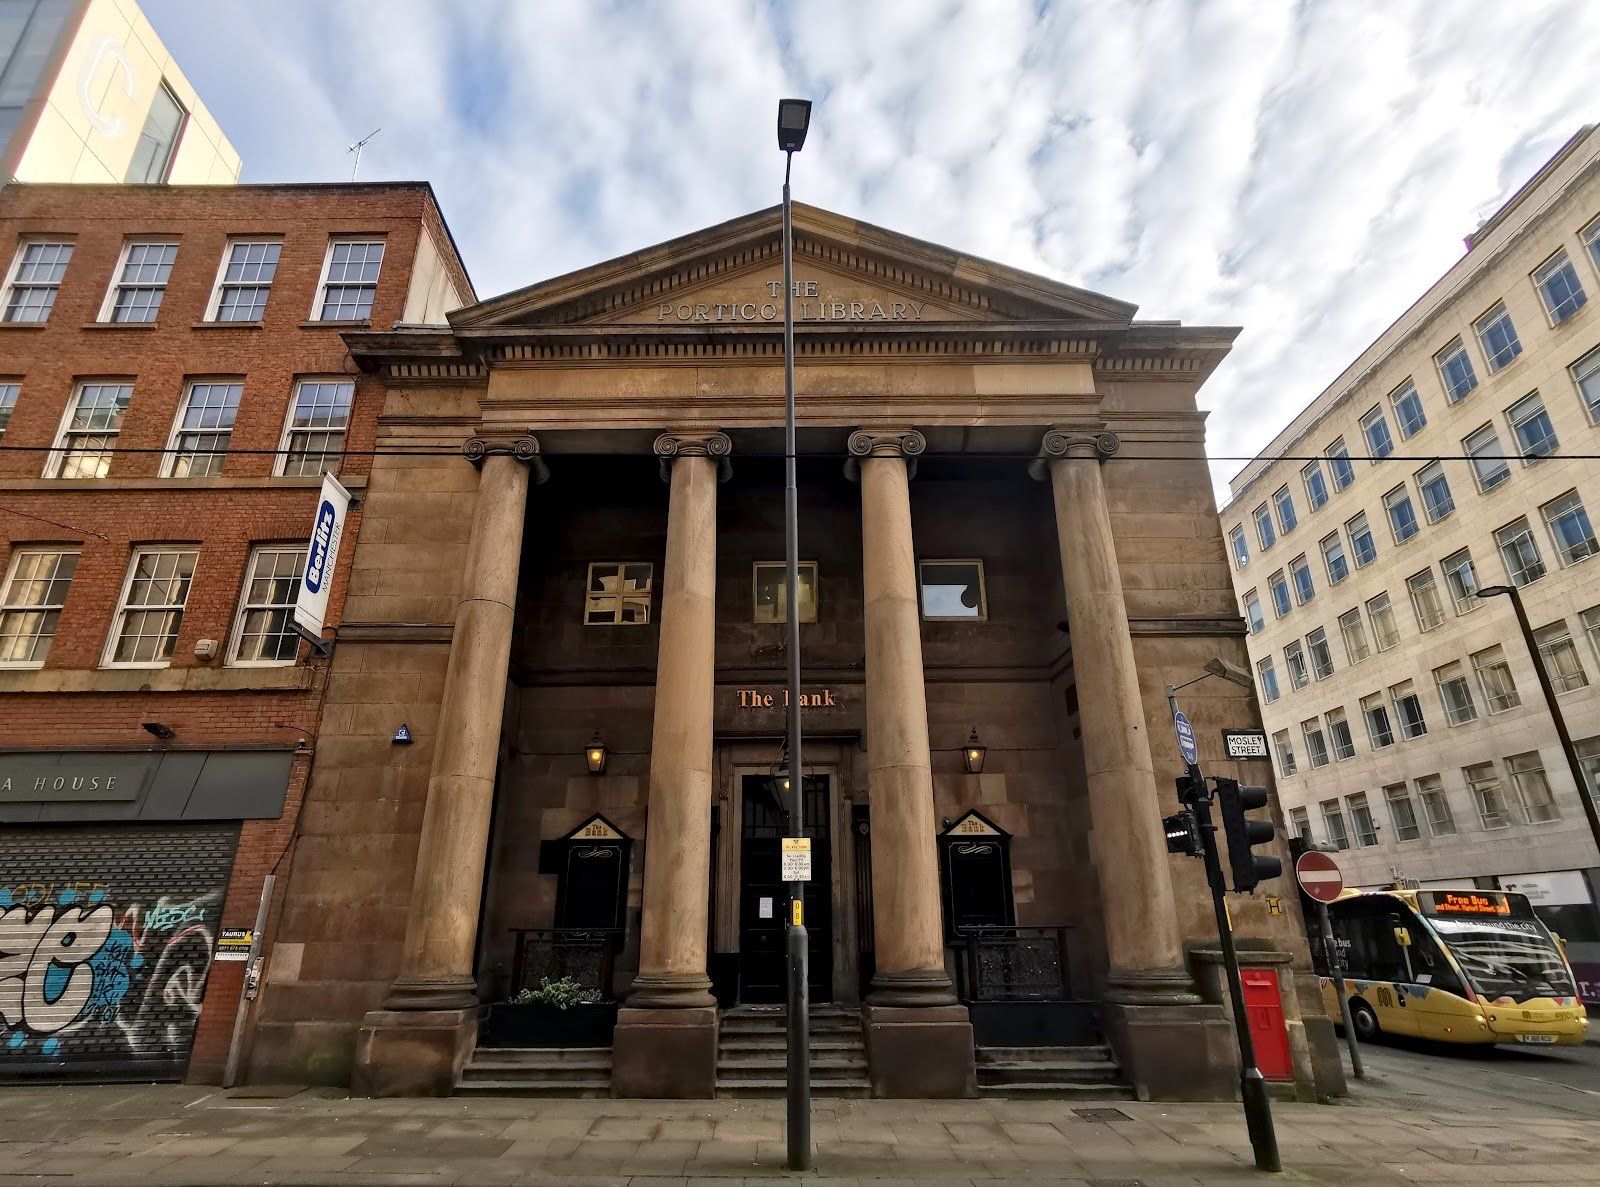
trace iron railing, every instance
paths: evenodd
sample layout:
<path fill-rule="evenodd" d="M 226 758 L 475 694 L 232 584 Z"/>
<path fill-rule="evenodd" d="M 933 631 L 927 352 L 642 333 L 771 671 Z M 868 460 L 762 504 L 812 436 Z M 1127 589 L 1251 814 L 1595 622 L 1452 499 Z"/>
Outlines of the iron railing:
<path fill-rule="evenodd" d="M 544 979 L 557 980 L 563 977 L 571 977 L 585 987 L 599 991 L 604 1001 L 614 1000 L 612 985 L 616 958 L 623 945 L 623 929 L 543 929 L 509 928 L 516 939 L 510 995 L 513 999 L 522 989 L 536 986 Z"/>
<path fill-rule="evenodd" d="M 1063 925 L 972 927 L 957 929 L 954 946 L 959 994 L 967 1002 L 1042 1001 L 1068 1001 L 1078 999 L 1069 942 L 1071 927 Z"/>

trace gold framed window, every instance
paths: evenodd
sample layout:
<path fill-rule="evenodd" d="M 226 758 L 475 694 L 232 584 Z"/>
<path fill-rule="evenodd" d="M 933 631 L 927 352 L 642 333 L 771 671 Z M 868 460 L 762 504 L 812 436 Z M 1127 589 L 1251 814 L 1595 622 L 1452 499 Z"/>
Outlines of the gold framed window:
<path fill-rule="evenodd" d="M 754 623 L 787 623 L 787 571 L 786 561 L 769 562 L 756 562 L 753 567 Z M 800 561 L 798 567 L 798 581 L 799 623 L 813 623 L 817 621 L 817 562 Z"/>
<path fill-rule="evenodd" d="M 585 603 L 585 625 L 645 625 L 649 623 L 653 586 L 653 565 L 649 563 L 621 562 L 599 562 L 589 564 Z"/>

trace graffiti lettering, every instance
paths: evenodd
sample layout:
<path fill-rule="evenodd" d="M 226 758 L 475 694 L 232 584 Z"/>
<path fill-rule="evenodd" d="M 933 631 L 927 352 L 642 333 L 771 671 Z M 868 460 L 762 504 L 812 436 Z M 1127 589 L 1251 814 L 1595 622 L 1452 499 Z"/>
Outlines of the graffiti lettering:
<path fill-rule="evenodd" d="M 164 906 L 151 909 L 145 916 L 146 926 L 151 930 L 166 930 L 181 924 L 198 921 L 204 918 L 204 910 L 196 904 L 191 903 L 179 906 Z"/>
<path fill-rule="evenodd" d="M 0 1021 L 50 1035 L 76 1020 L 90 1000 L 96 974 L 86 964 L 106 942 L 113 928 L 112 910 L 106 905 L 79 910 L 71 906 L 57 913 L 44 908 L 29 915 L 25 907 L 14 907 L 0 914 Z"/>

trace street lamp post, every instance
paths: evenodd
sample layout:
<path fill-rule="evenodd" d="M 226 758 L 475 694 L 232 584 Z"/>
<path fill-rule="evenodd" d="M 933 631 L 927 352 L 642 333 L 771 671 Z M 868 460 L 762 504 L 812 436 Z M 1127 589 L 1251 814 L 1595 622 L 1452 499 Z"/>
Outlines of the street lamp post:
<path fill-rule="evenodd" d="M 1600 851 L 1600 815 L 1588 790 L 1584 775 L 1557 699 L 1557 695 L 1540 656 L 1538 646 L 1517 586 L 1498 585 L 1479 588 L 1474 596 L 1485 599 L 1502 595 L 1510 598 L 1515 615 L 1543 694 L 1596 846 Z"/>
<path fill-rule="evenodd" d="M 782 198 L 782 235 L 785 393 L 785 521 L 788 685 L 787 750 L 790 798 L 789 824 L 792 837 L 804 838 L 804 767 L 802 755 L 797 466 L 793 298 L 793 240 L 790 183 L 793 154 L 802 148 L 808 130 L 811 101 L 786 98 L 779 103 L 777 125 L 778 144 L 786 159 Z M 803 915 L 804 882 L 794 881 L 787 886 L 790 909 L 787 937 L 787 1164 L 790 1170 L 807 1170 L 812 1166 L 811 1137 L 809 1044 L 808 938 Z"/>

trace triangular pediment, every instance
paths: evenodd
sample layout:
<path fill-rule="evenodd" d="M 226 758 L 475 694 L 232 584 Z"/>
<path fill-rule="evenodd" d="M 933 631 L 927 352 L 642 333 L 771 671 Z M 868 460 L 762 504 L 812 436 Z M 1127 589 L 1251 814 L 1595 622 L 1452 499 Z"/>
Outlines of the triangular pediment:
<path fill-rule="evenodd" d="M 622 841 L 630 839 L 605 817 L 598 812 L 569 833 L 565 839 L 571 841 L 603 842 L 608 841 Z"/>
<path fill-rule="evenodd" d="M 968 323 L 1075 322 L 1126 327 L 1136 310 L 1134 305 L 797 203 L 793 208 L 795 240 L 795 316 L 800 324 L 852 322 L 861 326 Z M 542 326 L 696 326 L 706 329 L 782 324 L 781 208 L 775 207 L 461 309 L 449 315 L 456 331 L 489 331 Z"/>
<path fill-rule="evenodd" d="M 949 837 L 971 836 L 976 837 L 1003 837 L 1009 835 L 977 810 L 970 810 L 945 829 L 942 835 Z"/>

